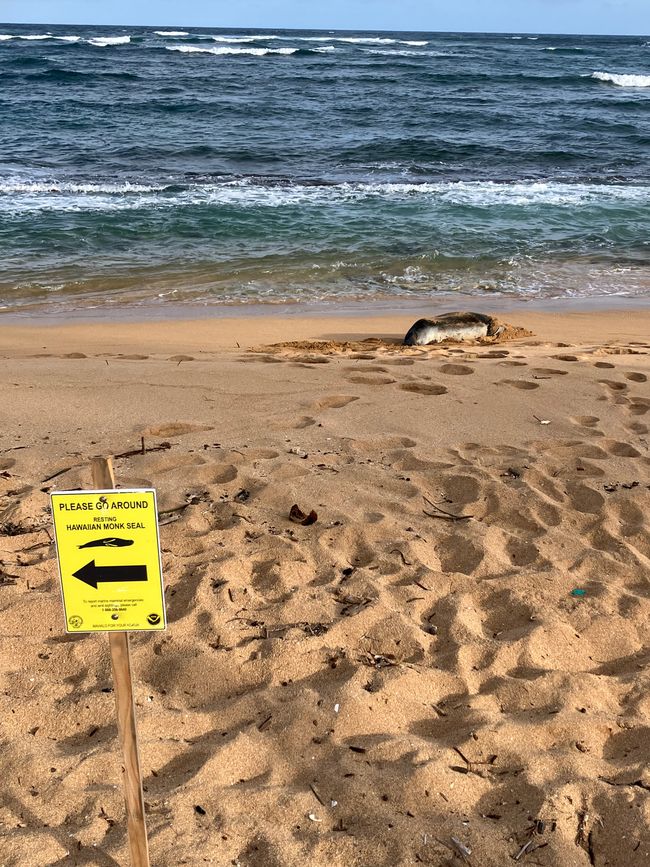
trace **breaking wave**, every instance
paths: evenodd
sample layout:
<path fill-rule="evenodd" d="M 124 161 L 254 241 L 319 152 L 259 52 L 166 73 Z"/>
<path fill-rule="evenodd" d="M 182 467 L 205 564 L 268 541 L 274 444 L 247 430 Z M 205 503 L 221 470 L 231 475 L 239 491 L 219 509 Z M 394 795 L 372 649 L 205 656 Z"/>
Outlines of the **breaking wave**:
<path fill-rule="evenodd" d="M 249 55 L 254 56 L 277 55 L 293 55 L 301 50 L 297 48 L 266 48 L 222 47 L 204 48 L 196 46 L 184 45 L 166 46 L 167 50 L 185 53 L 196 53 L 218 55 Z"/>
<path fill-rule="evenodd" d="M 123 36 L 105 37 L 95 37 L 88 40 L 88 44 L 100 47 L 105 47 L 115 45 L 127 44 L 131 42 L 131 37 L 127 35 Z"/>
<path fill-rule="evenodd" d="M 244 177 L 217 182 L 192 184 L 90 183 L 9 180 L 0 184 L 0 212 L 55 211 L 101 211 L 145 208 L 154 210 L 180 207 L 227 206 L 246 208 L 272 208 L 301 205 L 325 206 L 380 199 L 402 202 L 428 200 L 433 204 L 486 208 L 497 206 L 516 207 L 548 206 L 565 208 L 592 204 L 599 206 L 648 206 L 650 202 L 650 185 L 631 185 L 543 182 L 498 183 L 485 181 L 465 182 L 410 183 L 392 182 L 365 183 L 287 182 Z"/>
<path fill-rule="evenodd" d="M 20 40 L 29 41 L 36 41 L 53 40 L 71 43 L 75 43 L 81 41 L 81 37 L 77 35 L 65 35 L 61 36 L 49 34 L 19 35 L 7 34 L 0 34 L 0 41 Z"/>
<path fill-rule="evenodd" d="M 632 87 L 641 88 L 650 87 L 650 75 L 622 74 L 615 74 L 604 72 L 594 72 L 591 77 L 600 81 L 612 83 L 618 86 L 627 87 Z"/>

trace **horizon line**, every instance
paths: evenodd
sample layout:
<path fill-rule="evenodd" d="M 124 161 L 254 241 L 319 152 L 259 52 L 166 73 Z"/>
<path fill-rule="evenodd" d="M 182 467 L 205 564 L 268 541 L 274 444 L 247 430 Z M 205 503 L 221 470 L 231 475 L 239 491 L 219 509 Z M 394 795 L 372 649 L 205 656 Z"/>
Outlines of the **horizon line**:
<path fill-rule="evenodd" d="M 222 26 L 209 24 L 201 25 L 157 24 L 101 24 L 62 22 L 58 23 L 48 22 L 0 22 L 0 26 L 47 27 L 56 27 L 69 26 L 73 27 L 136 28 L 148 29 L 165 28 L 182 28 L 188 30 L 207 28 L 215 28 L 221 31 L 231 30 L 239 32 L 247 30 L 268 31 L 284 31 L 330 33 L 392 33 L 415 34 L 451 35 L 537 36 L 542 37 L 556 37 L 560 36 L 577 37 L 636 38 L 650 38 L 650 34 L 638 33 L 616 33 L 594 32 L 589 33 L 569 32 L 520 31 L 482 30 L 409 30 L 378 28 L 365 28 L 289 27 Z"/>

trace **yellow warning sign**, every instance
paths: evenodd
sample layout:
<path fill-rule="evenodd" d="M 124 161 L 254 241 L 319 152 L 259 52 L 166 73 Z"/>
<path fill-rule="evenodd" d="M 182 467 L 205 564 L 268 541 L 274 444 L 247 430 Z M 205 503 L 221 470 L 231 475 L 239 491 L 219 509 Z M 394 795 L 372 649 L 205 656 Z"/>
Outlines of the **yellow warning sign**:
<path fill-rule="evenodd" d="M 50 494 L 66 622 L 66 631 L 72 633 L 107 631 L 135 631 L 164 630 L 166 625 L 155 491 L 149 489 L 58 492 Z"/>

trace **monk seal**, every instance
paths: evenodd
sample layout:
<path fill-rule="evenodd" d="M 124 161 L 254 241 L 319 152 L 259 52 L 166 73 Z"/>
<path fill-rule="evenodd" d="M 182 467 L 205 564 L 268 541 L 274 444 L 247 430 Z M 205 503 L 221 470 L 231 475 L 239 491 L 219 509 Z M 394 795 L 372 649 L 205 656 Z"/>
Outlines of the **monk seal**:
<path fill-rule="evenodd" d="M 403 345 L 407 346 L 424 345 L 441 342 L 445 340 L 469 340 L 489 336 L 497 336 L 504 330 L 504 326 L 499 326 L 496 320 L 491 316 L 472 312 L 450 312 L 439 316 L 434 319 L 419 319 L 408 331 L 403 341 Z"/>

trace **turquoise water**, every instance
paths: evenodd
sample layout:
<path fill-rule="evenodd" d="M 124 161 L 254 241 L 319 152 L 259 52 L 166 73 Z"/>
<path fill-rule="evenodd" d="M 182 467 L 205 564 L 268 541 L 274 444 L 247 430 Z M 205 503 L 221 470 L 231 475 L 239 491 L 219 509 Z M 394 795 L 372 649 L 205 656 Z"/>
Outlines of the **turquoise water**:
<path fill-rule="evenodd" d="M 213 304 L 427 298 L 453 294 L 504 295 L 522 298 L 642 295 L 650 288 L 650 38 L 444 34 L 122 29 L 0 25 L 0 309 L 9 312 L 117 305 Z"/>

